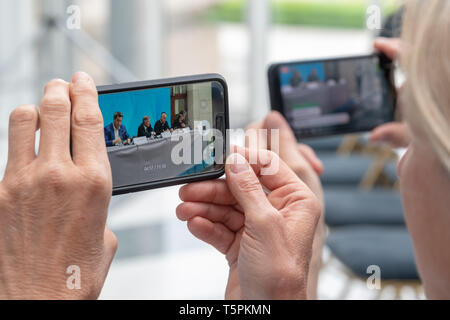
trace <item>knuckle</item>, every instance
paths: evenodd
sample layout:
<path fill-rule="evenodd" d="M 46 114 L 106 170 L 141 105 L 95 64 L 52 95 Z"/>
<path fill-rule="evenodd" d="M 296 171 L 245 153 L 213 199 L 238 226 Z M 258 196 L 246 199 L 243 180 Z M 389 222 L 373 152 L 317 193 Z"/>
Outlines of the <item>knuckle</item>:
<path fill-rule="evenodd" d="M 29 194 L 30 191 L 35 190 L 36 183 L 35 183 L 32 175 L 28 174 L 28 172 L 23 170 L 13 172 L 12 174 L 5 174 L 5 179 L 0 183 L 3 184 L 4 190 L 4 196 L 8 195 L 9 196 L 16 200 L 20 198 L 24 194 Z"/>
<path fill-rule="evenodd" d="M 323 213 L 323 206 L 320 200 L 311 192 L 311 197 L 309 203 L 309 209 L 311 217 L 316 221 L 320 220 L 321 217 Z"/>
<path fill-rule="evenodd" d="M 258 180 L 255 179 L 251 176 L 249 175 L 238 181 L 238 185 L 239 189 L 243 192 L 252 192 L 260 190 L 261 187 Z"/>
<path fill-rule="evenodd" d="M 109 194 L 112 190 L 112 181 L 111 174 L 107 172 L 104 168 L 93 168 L 84 174 L 87 186 L 90 191 L 94 191 L 96 193 Z"/>
<path fill-rule="evenodd" d="M 70 112 L 70 108 L 71 106 L 70 101 L 68 97 L 60 94 L 56 95 L 57 94 L 46 94 L 43 98 L 40 105 L 41 111 L 42 112 L 46 114 L 65 114 L 69 112 Z"/>
<path fill-rule="evenodd" d="M 52 162 L 48 162 L 43 169 L 40 170 L 37 179 L 38 184 L 41 186 L 46 186 L 52 189 L 61 191 L 76 183 L 71 175 L 69 170 L 63 164 L 59 163 Z"/>
<path fill-rule="evenodd" d="M 323 206 L 321 202 L 316 198 L 314 202 L 313 211 L 317 220 L 320 220 L 323 214 Z"/>
<path fill-rule="evenodd" d="M 89 127 L 97 129 L 102 129 L 103 127 L 103 119 L 101 114 L 97 108 L 94 109 L 93 107 L 89 108 L 90 107 L 86 107 L 81 109 L 74 112 L 73 117 L 73 121 L 75 126 L 84 127 Z"/>
<path fill-rule="evenodd" d="M 15 125 L 19 124 L 25 124 L 27 125 L 32 122 L 37 120 L 38 116 L 37 109 L 34 105 L 20 105 L 20 106 L 13 110 L 10 115 L 10 123 Z"/>

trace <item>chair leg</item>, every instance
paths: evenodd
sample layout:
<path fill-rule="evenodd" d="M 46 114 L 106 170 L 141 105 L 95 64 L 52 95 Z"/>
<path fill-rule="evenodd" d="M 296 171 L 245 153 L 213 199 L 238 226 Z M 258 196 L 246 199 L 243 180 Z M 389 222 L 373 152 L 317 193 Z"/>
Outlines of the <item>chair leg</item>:
<path fill-rule="evenodd" d="M 395 294 L 394 299 L 397 300 L 401 300 L 402 292 L 403 285 L 399 284 L 394 286 L 395 292 Z"/>
<path fill-rule="evenodd" d="M 359 136 L 355 134 L 348 134 L 350 135 L 345 136 L 339 147 L 337 151 L 337 154 L 341 156 L 347 156 L 351 154 L 359 143 Z"/>
<path fill-rule="evenodd" d="M 416 299 L 421 300 L 423 299 L 424 295 L 424 291 L 422 285 L 418 285 L 414 287 L 414 291 L 415 293 Z"/>
<path fill-rule="evenodd" d="M 392 153 L 391 149 L 385 148 L 377 156 L 372 164 L 362 179 L 360 183 L 360 189 L 368 191 L 372 189 L 375 184 L 382 173 L 387 161 L 391 158 Z"/>

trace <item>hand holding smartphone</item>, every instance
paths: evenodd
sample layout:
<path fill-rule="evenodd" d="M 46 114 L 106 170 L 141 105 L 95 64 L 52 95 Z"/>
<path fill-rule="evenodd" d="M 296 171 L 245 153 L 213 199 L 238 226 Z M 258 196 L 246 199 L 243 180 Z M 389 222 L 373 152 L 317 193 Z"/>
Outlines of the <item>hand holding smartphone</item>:
<path fill-rule="evenodd" d="M 228 147 L 226 139 L 226 131 L 229 127 L 228 118 L 228 97 L 226 81 L 219 75 L 212 74 L 142 82 L 122 84 L 98 87 L 99 104 L 104 120 L 105 141 L 113 177 L 113 195 L 146 190 L 150 189 L 221 177 L 224 173 L 224 168 Z"/>
<path fill-rule="evenodd" d="M 394 121 L 395 115 L 396 92 L 392 79 L 392 61 L 382 54 L 318 60 L 278 63 L 271 65 L 268 72 L 271 107 L 283 114 L 289 123 L 298 139 L 312 137 L 368 131 L 384 123 Z"/>

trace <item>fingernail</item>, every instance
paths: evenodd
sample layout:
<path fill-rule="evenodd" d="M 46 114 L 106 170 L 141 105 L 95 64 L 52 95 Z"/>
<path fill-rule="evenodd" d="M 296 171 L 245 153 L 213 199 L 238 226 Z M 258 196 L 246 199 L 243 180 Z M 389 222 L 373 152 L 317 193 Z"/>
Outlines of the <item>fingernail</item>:
<path fill-rule="evenodd" d="M 238 154 L 233 154 L 232 156 L 231 154 L 229 161 L 231 164 L 231 168 L 232 173 L 237 174 L 249 170 L 249 166 L 245 158 Z"/>
<path fill-rule="evenodd" d="M 85 72 L 79 72 L 75 73 L 72 79 L 72 82 L 75 83 L 80 83 L 87 82 L 91 79 L 90 78 Z"/>

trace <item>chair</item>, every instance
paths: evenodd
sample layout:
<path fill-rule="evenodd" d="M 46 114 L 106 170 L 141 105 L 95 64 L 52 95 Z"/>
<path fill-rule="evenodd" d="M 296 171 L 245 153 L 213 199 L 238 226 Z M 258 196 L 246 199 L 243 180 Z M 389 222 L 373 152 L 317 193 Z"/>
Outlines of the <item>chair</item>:
<path fill-rule="evenodd" d="M 308 145 L 315 150 L 315 152 L 336 152 L 344 139 L 344 136 L 330 136 L 332 137 L 310 138 L 302 140 L 302 144 L 303 143 Z"/>
<path fill-rule="evenodd" d="M 382 188 L 377 188 L 369 192 L 360 190 L 355 188 L 333 187 L 327 187 L 324 189 L 325 211 L 325 222 L 330 228 L 354 225 L 385 225 L 390 226 L 397 225 L 401 226 L 405 225 L 400 194 L 391 190 Z"/>
<path fill-rule="evenodd" d="M 367 272 L 369 266 L 375 265 L 379 267 L 381 271 L 381 288 L 377 293 L 376 298 L 380 298 L 384 290 L 389 287 L 394 287 L 396 300 L 400 298 L 402 289 L 406 287 L 412 287 L 417 298 L 421 297 L 422 293 L 422 289 L 414 258 L 414 254 L 411 241 L 407 229 L 403 226 L 347 226 L 332 229 L 327 240 L 327 245 L 331 251 L 334 257 L 338 259 L 345 267 L 348 278 L 347 282 L 343 289 L 339 298 L 344 299 L 347 295 L 352 283 L 356 278 L 365 281 L 372 274 Z"/>

